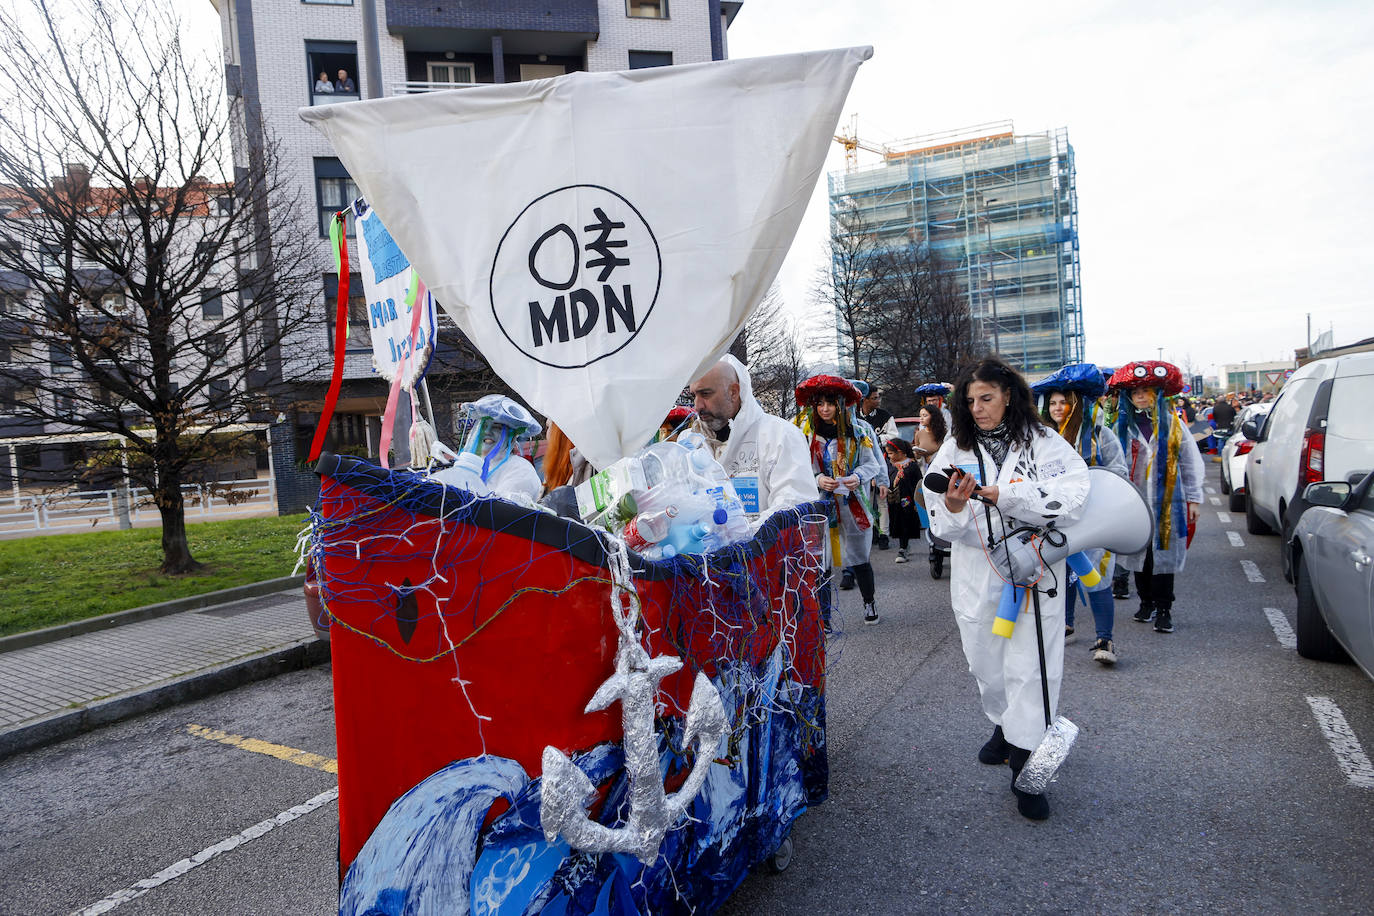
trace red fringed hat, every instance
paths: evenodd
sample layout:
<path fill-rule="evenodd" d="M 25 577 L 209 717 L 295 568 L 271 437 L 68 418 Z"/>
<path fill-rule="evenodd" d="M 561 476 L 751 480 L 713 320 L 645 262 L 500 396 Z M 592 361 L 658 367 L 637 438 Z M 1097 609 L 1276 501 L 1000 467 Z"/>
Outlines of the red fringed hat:
<path fill-rule="evenodd" d="M 1112 376 L 1108 384 L 1110 389 L 1130 389 L 1148 387 L 1159 388 L 1166 397 L 1180 393 L 1184 384 L 1181 370 L 1176 366 L 1166 362 L 1154 360 L 1146 360 L 1128 363 L 1119 368 Z"/>
<path fill-rule="evenodd" d="M 676 427 L 694 413 L 693 409 L 689 407 L 681 405 L 677 405 L 670 409 L 665 418 L 663 425 Z"/>
<path fill-rule="evenodd" d="M 857 405 L 861 399 L 858 389 L 845 379 L 835 376 L 822 374 L 809 378 L 795 389 L 796 403 L 801 407 L 806 407 L 816 398 L 822 395 L 832 395 L 840 399 L 848 406 Z"/>

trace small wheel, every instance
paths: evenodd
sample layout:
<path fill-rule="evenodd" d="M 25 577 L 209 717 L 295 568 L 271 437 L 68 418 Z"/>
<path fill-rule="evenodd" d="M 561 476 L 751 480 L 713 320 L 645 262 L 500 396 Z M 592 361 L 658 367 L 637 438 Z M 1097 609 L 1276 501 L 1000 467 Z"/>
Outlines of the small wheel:
<path fill-rule="evenodd" d="M 793 857 L 794 849 L 793 839 L 788 834 L 766 863 L 769 872 L 776 874 L 782 874 L 790 865 Z"/>

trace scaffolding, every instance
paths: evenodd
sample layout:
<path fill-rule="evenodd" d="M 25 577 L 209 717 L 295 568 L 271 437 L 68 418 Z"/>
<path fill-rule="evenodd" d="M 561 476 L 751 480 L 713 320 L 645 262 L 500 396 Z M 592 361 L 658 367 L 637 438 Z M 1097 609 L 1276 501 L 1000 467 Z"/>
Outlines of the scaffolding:
<path fill-rule="evenodd" d="M 902 246 L 924 241 L 957 272 L 960 291 L 990 345 L 1027 374 L 1042 374 L 1083 359 L 1085 347 L 1080 295 L 1080 273 L 1074 152 L 1065 127 L 1036 134 L 1016 134 L 1011 120 L 918 137 L 884 146 L 881 163 L 829 174 L 828 181 L 833 232 L 841 209 L 856 208 L 865 230 L 874 233 L 883 245 Z"/>

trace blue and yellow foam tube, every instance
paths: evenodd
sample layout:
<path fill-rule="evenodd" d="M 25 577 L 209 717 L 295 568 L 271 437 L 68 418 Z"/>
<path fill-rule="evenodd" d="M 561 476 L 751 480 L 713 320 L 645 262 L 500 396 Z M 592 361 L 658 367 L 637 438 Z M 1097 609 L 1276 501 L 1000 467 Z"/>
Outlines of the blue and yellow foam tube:
<path fill-rule="evenodd" d="M 1004 583 L 1000 601 L 993 624 L 992 631 L 994 635 L 1010 638 L 1013 633 L 1021 602 L 1026 589 L 1009 583 Z"/>
<path fill-rule="evenodd" d="M 1101 576 L 1095 564 L 1091 562 L 1085 553 L 1079 552 L 1066 557 L 1066 562 L 1068 566 L 1075 574 L 1085 588 L 1095 588 L 1101 581 Z"/>

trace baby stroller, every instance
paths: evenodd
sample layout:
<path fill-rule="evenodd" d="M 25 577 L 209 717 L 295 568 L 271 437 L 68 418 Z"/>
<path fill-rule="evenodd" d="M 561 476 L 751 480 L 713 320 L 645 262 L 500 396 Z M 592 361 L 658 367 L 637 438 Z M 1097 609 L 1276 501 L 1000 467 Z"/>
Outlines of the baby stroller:
<path fill-rule="evenodd" d="M 931 544 L 929 554 L 930 571 L 932 578 L 938 580 L 942 578 L 946 558 L 950 556 L 950 542 L 936 537 L 928 532 Z"/>

